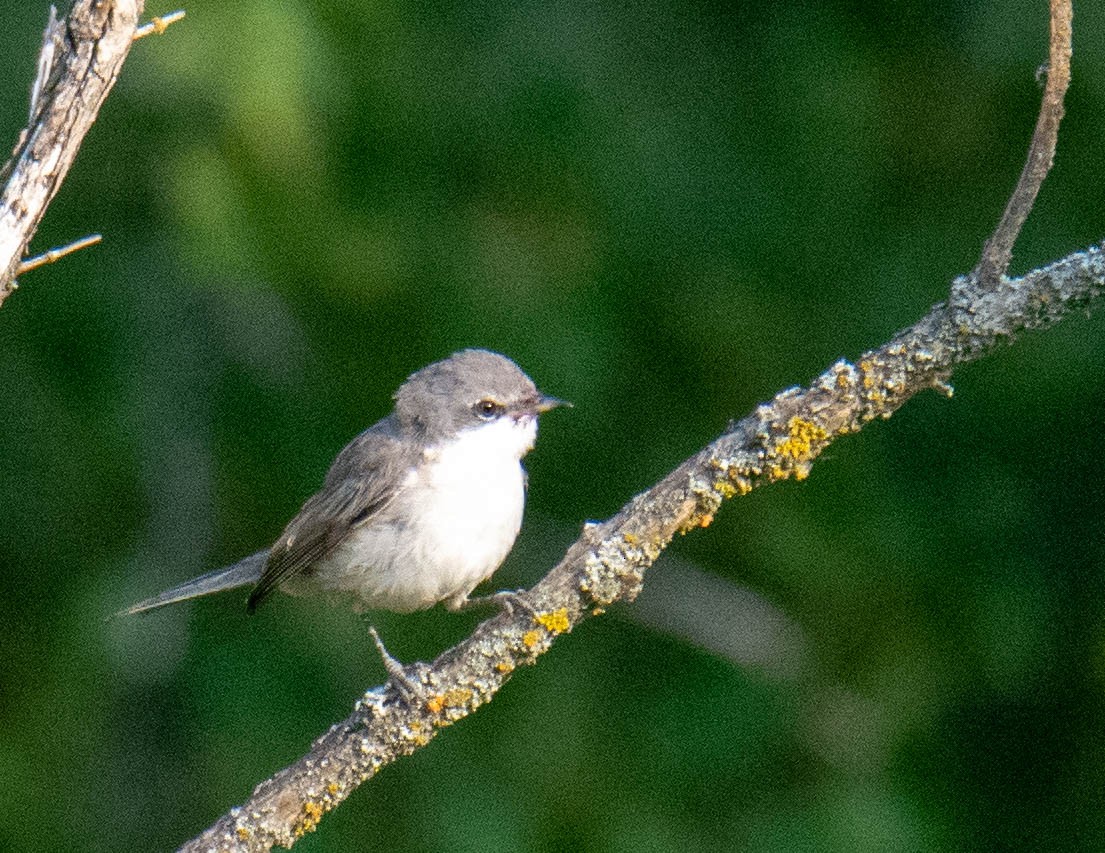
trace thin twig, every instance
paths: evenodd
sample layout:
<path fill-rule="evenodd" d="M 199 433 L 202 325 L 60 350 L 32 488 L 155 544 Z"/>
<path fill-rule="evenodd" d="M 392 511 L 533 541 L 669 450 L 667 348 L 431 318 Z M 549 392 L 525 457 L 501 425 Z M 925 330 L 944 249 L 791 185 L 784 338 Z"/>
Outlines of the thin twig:
<path fill-rule="evenodd" d="M 41 266 L 54 263 L 64 256 L 99 243 L 103 239 L 101 234 L 93 234 L 62 246 L 53 248 L 42 254 L 23 260 L 17 270 L 17 275 L 21 275 Z"/>
<path fill-rule="evenodd" d="M 163 16 L 153 17 L 147 23 L 140 26 L 134 32 L 133 39 L 138 40 L 152 34 L 160 35 L 164 33 L 170 25 L 183 19 L 186 14 L 184 10 L 177 10 Z"/>
<path fill-rule="evenodd" d="M 1064 97 L 1070 81 L 1070 63 L 1072 48 L 1072 9 L 1070 0 L 1050 0 L 1050 31 L 1047 79 L 1039 114 L 1024 168 L 996 229 L 984 245 L 979 262 L 972 274 L 988 289 L 995 288 L 999 279 L 1006 273 L 1011 260 L 1013 246 L 1033 206 L 1040 188 L 1052 165 L 1057 143 L 1059 125 L 1064 113 Z"/>

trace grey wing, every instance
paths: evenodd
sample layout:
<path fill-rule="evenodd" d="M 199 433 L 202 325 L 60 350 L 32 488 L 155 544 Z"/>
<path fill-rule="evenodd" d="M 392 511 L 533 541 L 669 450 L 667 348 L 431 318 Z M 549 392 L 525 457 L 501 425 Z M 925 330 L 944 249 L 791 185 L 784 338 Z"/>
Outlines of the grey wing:
<path fill-rule="evenodd" d="M 359 435 L 336 458 L 320 491 L 308 499 L 271 549 L 260 579 L 249 597 L 248 608 L 250 613 L 285 580 L 306 571 L 333 551 L 354 527 L 372 518 L 391 502 L 402 488 L 406 473 L 416 461 L 416 456 L 397 437 L 389 419 L 385 419 Z"/>

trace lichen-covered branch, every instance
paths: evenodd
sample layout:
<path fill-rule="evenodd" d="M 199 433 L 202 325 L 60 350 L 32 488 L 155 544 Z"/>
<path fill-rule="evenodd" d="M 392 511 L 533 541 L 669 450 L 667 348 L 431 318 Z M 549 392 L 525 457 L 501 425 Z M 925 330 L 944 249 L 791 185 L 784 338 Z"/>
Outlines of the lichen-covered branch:
<path fill-rule="evenodd" d="M 481 624 L 472 635 L 426 667 L 415 667 L 424 692 L 416 699 L 388 684 L 366 692 L 349 717 L 318 738 L 307 755 L 259 785 L 245 804 L 230 811 L 181 850 L 258 851 L 291 844 L 316 827 L 321 817 L 386 765 L 428 743 L 439 731 L 490 701 L 518 666 L 533 663 L 561 634 L 615 602 L 633 600 L 643 585 L 644 573 L 676 534 L 707 526 L 724 500 L 786 478 L 805 479 L 818 455 L 838 437 L 858 431 L 871 420 L 888 418 L 917 392 L 930 388 L 951 395 L 949 378 L 957 365 L 977 359 L 1023 331 L 1049 326 L 1105 293 L 1105 248 L 1097 245 L 1016 279 L 1005 278 L 1013 243 L 1050 165 L 1069 72 L 1070 0 L 1052 0 L 1051 72 L 1028 162 L 1004 215 L 974 271 L 953 281 L 948 302 L 936 306 L 919 322 L 853 362 L 839 360 L 807 387 L 788 389 L 762 405 L 650 489 L 636 496 L 612 520 L 588 525 L 557 566 L 524 596 L 533 612 L 517 606 Z"/>
<path fill-rule="evenodd" d="M 482 623 L 469 638 L 443 654 L 419 674 L 426 691 L 420 701 L 408 702 L 389 685 L 367 691 L 349 716 L 318 739 L 305 757 L 261 784 L 246 803 L 230 812 L 182 850 L 267 850 L 276 845 L 288 846 L 316 826 L 321 817 L 384 766 L 428 743 L 439 731 L 488 702 L 518 666 L 532 663 L 563 633 L 617 601 L 631 601 L 640 590 L 646 571 L 674 536 L 708 524 L 724 499 L 785 478 L 805 479 L 816 457 L 837 438 L 857 431 L 873 419 L 887 418 L 917 392 L 931 388 L 951 394 L 947 381 L 956 365 L 977 359 L 1020 332 L 1050 325 L 1105 293 L 1105 249 L 1096 246 L 1013 280 L 1003 278 L 997 290 L 984 290 L 971 275 L 954 280 L 949 301 L 933 308 L 920 322 L 853 362 L 837 361 L 808 387 L 785 390 L 757 409 L 606 522 L 588 525 L 558 565 L 524 596 L 534 613 L 518 608 Z"/>
<path fill-rule="evenodd" d="M 11 160 L 0 173 L 4 185 L 0 197 L 0 305 L 16 287 L 15 278 L 32 237 L 73 162 L 85 136 L 119 74 L 131 46 L 144 0 L 76 0 L 66 18 L 58 22 L 51 13 L 40 54 L 27 127 L 22 133 Z"/>

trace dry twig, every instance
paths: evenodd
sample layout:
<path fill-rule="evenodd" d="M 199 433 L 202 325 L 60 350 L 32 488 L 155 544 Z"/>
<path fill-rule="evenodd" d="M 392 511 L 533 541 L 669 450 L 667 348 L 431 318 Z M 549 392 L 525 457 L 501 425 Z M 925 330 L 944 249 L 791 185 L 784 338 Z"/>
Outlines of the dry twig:
<path fill-rule="evenodd" d="M 177 10 L 166 15 L 153 17 L 146 23 L 136 29 L 133 36 L 134 41 L 151 35 L 162 35 L 167 30 L 169 26 L 183 19 L 186 14 L 184 10 Z"/>
<path fill-rule="evenodd" d="M 1049 58 L 1046 83 L 1041 106 L 1025 165 L 996 229 L 984 245 L 980 259 L 972 273 L 986 289 L 994 289 L 1010 264 L 1013 246 L 1033 206 L 1040 188 L 1052 165 L 1057 143 L 1059 125 L 1064 113 L 1064 97 L 1070 81 L 1070 62 L 1072 50 L 1072 8 L 1070 0 L 1050 0 L 1050 25 Z"/>
<path fill-rule="evenodd" d="M 102 234 L 93 234 L 60 247 L 53 248 L 44 253 L 22 261 L 17 268 L 16 274 L 20 275 L 44 265 L 51 264 L 72 253 L 102 242 Z"/>

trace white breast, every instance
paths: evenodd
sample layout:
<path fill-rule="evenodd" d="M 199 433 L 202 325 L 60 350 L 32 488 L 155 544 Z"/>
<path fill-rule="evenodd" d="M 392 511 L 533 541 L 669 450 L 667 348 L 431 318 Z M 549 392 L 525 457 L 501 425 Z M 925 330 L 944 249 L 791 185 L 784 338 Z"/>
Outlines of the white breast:
<path fill-rule="evenodd" d="M 456 440 L 424 451 L 422 463 L 408 474 L 406 486 L 389 508 L 387 523 L 369 521 L 351 533 L 344 543 L 318 565 L 313 580 L 319 587 L 356 594 L 365 609 L 380 608 L 403 612 L 425 608 L 443 600 L 450 609 L 462 605 L 471 590 L 499 567 L 514 543 L 522 521 L 525 495 L 525 474 L 519 459 L 531 448 L 536 436 L 536 418 L 504 418 L 462 432 Z"/>

